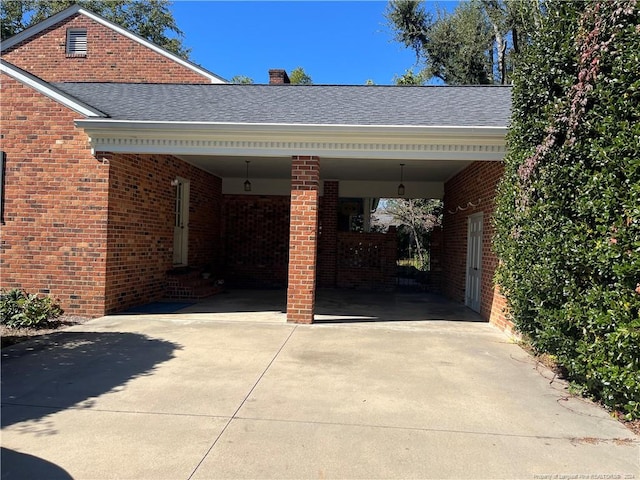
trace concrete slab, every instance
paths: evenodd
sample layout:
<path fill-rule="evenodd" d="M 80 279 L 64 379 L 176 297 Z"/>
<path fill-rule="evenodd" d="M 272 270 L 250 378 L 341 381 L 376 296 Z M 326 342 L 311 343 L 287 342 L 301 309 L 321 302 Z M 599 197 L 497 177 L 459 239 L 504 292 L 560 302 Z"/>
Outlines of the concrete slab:
<path fill-rule="evenodd" d="M 640 439 L 593 404 L 570 396 L 564 383 L 556 380 L 508 338 L 465 309 L 428 295 L 382 297 L 353 293 L 318 298 L 325 322 L 310 326 L 287 325 L 279 308 L 281 292 L 243 292 L 212 299 L 174 314 L 105 317 L 34 342 L 20 344 L 2 351 L 2 479 L 22 478 L 175 478 L 554 478 L 640 478 Z"/>
<path fill-rule="evenodd" d="M 265 368 L 294 328 L 290 326 L 253 325 L 249 336 L 245 326 L 237 324 L 219 324 L 208 322 L 202 325 L 168 326 L 165 338 L 170 338 L 180 346 L 176 351 L 172 360 L 161 365 L 150 375 L 146 375 L 129 382 L 126 387 L 102 396 L 94 401 L 97 408 L 135 409 L 142 398 L 146 409 L 155 412 L 231 417 L 247 394 L 249 388 L 258 381 Z"/>
<path fill-rule="evenodd" d="M 8 426 L 2 430 L 3 459 L 2 464 L 2 478 L 50 480 L 61 478 L 88 479 L 185 479 L 189 477 L 198 463 L 227 423 L 227 419 L 185 415 L 160 415 L 152 413 L 117 411 L 101 411 L 94 409 L 73 408 L 55 412 Z M 34 462 L 32 458 L 15 462 L 16 453 L 37 458 L 46 463 Z M 3 407 L 3 415 L 11 415 L 16 407 Z M 52 465 L 66 472 L 66 477 L 52 470 Z"/>
<path fill-rule="evenodd" d="M 18 349 L 3 355 L 3 381 L 2 402 L 12 404 L 60 406 L 61 409 L 70 406 L 92 409 L 223 416 L 231 416 L 248 393 L 247 386 L 254 384 L 294 327 L 288 326 L 254 325 L 249 336 L 244 325 L 170 320 L 156 317 L 151 321 L 139 317 L 129 322 L 118 317 L 105 317 L 51 336 L 24 350 Z"/>
<path fill-rule="evenodd" d="M 449 323 L 445 324 L 415 324 L 368 327 L 316 327 L 300 326 L 239 412 L 240 417 L 401 427 L 564 437 L 568 430 L 576 437 L 589 436 L 615 438 L 626 435 L 626 429 L 616 422 L 610 422 L 607 414 L 585 401 L 569 396 L 564 383 L 551 384 L 537 371 L 535 362 L 520 348 L 488 324 Z M 563 415 L 569 410 L 578 415 Z"/>
<path fill-rule="evenodd" d="M 293 422 L 240 419 L 234 420 L 196 472 L 193 479 L 232 478 L 295 479 L 308 478 L 331 479 L 463 479 L 533 479 L 540 475 L 548 475 L 552 478 L 604 478 L 595 475 L 627 475 L 630 479 L 638 467 L 630 460 L 637 452 L 637 445 L 619 446 L 612 442 L 593 444 L 572 444 L 564 438 L 536 437 L 431 429 L 380 427 L 364 425 Z"/>

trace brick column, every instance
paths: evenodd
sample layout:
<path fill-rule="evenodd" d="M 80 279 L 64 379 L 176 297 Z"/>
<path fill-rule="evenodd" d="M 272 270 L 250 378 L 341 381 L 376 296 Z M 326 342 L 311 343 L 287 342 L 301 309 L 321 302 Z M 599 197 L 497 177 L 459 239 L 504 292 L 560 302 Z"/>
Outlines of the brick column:
<path fill-rule="evenodd" d="M 319 158 L 314 156 L 293 156 L 292 162 L 291 212 L 290 219 L 287 307 L 287 321 L 297 323 L 312 323 L 314 315 L 317 257 L 318 231 L 319 177 Z"/>
<path fill-rule="evenodd" d="M 318 286 L 323 287 L 336 287 L 337 238 L 338 212 L 337 214 L 339 195 L 339 183 L 336 179 L 331 181 L 324 181 L 324 191 L 321 201 L 321 208 L 320 212 L 321 224 L 321 228 L 319 240 L 318 275 Z"/>

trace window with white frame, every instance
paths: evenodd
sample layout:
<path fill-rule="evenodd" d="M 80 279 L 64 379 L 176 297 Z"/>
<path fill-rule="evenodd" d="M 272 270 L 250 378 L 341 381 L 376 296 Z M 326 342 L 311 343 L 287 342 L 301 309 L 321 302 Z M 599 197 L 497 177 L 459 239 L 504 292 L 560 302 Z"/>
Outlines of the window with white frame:
<path fill-rule="evenodd" d="M 82 57 L 87 57 L 87 29 L 68 29 L 67 31 L 66 52 L 67 56 Z"/>

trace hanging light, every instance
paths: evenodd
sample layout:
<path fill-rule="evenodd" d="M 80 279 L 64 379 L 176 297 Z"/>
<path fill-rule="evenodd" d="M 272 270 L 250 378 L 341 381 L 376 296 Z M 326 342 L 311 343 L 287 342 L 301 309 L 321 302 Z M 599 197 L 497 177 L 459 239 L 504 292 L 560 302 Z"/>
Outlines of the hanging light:
<path fill-rule="evenodd" d="M 405 192 L 405 187 L 403 183 L 403 169 L 405 164 L 403 163 L 400 164 L 401 168 L 400 183 L 398 186 L 398 195 L 400 196 L 404 196 Z"/>
<path fill-rule="evenodd" d="M 252 190 L 252 186 L 250 181 L 249 180 L 249 165 L 250 161 L 248 160 L 246 160 L 246 180 L 244 183 L 244 190 L 245 192 L 249 192 Z"/>

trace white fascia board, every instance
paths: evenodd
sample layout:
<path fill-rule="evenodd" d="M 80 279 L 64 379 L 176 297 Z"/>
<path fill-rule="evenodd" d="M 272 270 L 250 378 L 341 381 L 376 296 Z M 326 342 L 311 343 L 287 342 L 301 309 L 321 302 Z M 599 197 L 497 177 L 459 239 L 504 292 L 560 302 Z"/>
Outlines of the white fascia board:
<path fill-rule="evenodd" d="M 19 69 L 3 61 L 0 64 L 0 71 L 8 75 L 22 83 L 34 89 L 40 93 L 65 106 L 87 117 L 99 117 L 103 118 L 107 116 L 102 112 L 71 97 L 42 80 Z"/>
<path fill-rule="evenodd" d="M 94 131 L 101 131 L 105 133 L 128 132 L 130 136 L 156 136 L 170 133 L 173 137 L 206 135 L 209 137 L 212 133 L 237 135 L 242 134 L 254 135 L 261 134 L 301 135 L 301 134 L 355 136 L 379 138 L 381 135 L 419 137 L 454 137 L 459 138 L 468 137 L 494 139 L 500 139 L 504 142 L 508 127 L 478 126 L 418 126 L 396 125 L 352 125 L 330 124 L 297 124 L 210 122 L 170 122 L 119 120 L 77 120 L 77 126 Z"/>
<path fill-rule="evenodd" d="M 84 15 L 97 22 L 140 44 L 189 69 L 209 79 L 211 83 L 218 84 L 228 83 L 226 80 L 193 63 L 183 59 L 174 54 L 134 33 L 129 31 L 118 25 L 77 5 L 74 5 L 66 9 L 13 36 L 2 42 L 1 51 L 4 51 L 25 40 L 53 26 L 69 17 L 78 13 Z"/>

